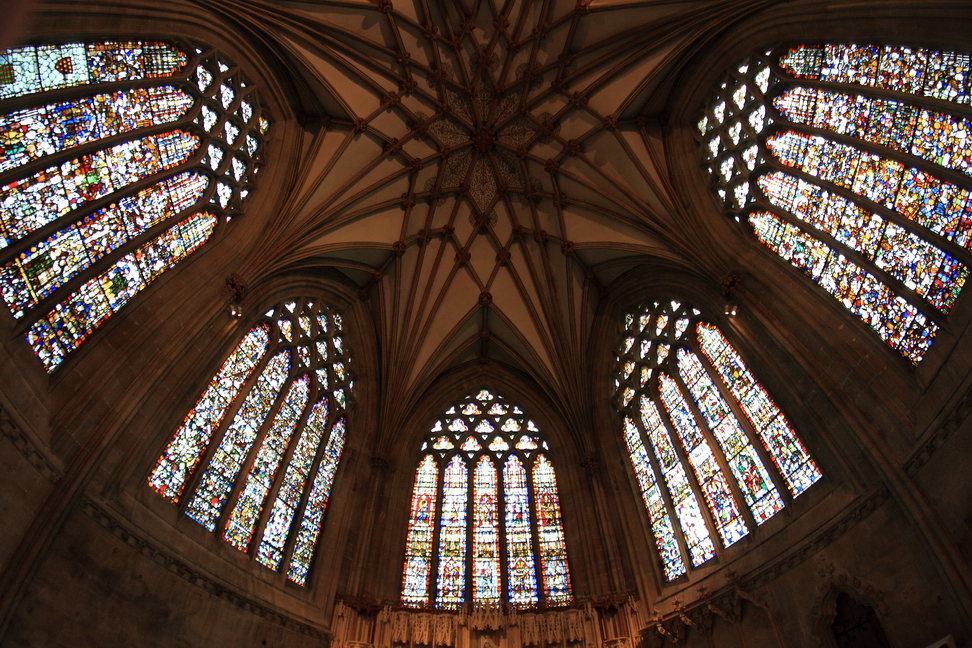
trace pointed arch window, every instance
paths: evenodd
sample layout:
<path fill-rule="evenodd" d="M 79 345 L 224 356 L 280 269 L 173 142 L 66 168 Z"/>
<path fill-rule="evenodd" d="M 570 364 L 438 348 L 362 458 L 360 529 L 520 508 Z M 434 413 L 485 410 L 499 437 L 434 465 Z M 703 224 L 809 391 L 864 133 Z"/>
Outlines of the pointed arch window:
<path fill-rule="evenodd" d="M 401 599 L 407 607 L 454 609 L 466 603 L 489 607 L 507 603 L 517 608 L 556 607 L 569 604 L 573 597 L 555 472 L 548 445 L 537 426 L 520 407 L 484 388 L 449 408 L 433 426 L 430 437 L 423 443 L 412 494 Z"/>
<path fill-rule="evenodd" d="M 351 358 L 341 314 L 320 301 L 304 298 L 286 301 L 267 311 L 234 348 L 171 439 L 148 478 L 148 485 L 209 531 L 216 531 L 230 545 L 253 556 L 259 563 L 277 572 L 286 565 L 287 579 L 305 586 L 347 433 L 346 413 L 355 386 L 350 369 Z"/>
<path fill-rule="evenodd" d="M 966 282 L 972 258 L 972 201 L 972 144 L 968 54 L 898 47 L 848 44 L 806 45 L 750 55 L 729 72 L 698 122 L 704 164 L 726 212 L 749 229 L 764 244 L 823 288 L 873 329 L 880 338 L 916 365 L 922 360 Z"/>
<path fill-rule="evenodd" d="M 208 241 L 217 229 L 243 210 L 262 162 L 263 144 L 269 126 L 255 89 L 240 69 L 216 52 L 162 42 L 132 41 L 29 46 L 0 52 L 0 294 L 44 368 L 53 372 L 94 330 L 161 275 Z"/>
<path fill-rule="evenodd" d="M 623 438 L 648 515 L 666 581 L 674 580 L 715 557 L 721 549 L 733 545 L 776 514 L 823 476 L 788 420 L 719 329 L 706 321 L 698 310 L 673 301 L 651 303 L 626 316 L 624 337 L 619 348 L 616 403 L 623 413 Z"/>

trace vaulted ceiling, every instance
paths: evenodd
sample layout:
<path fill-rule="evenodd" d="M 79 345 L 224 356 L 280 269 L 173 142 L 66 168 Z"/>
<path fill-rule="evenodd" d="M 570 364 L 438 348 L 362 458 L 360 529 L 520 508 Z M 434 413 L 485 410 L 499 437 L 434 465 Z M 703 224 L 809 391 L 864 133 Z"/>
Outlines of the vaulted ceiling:
<path fill-rule="evenodd" d="M 247 280 L 301 267 L 335 266 L 353 280 L 376 308 L 387 399 L 407 399 L 455 364 L 484 357 L 520 368 L 565 400 L 579 397 L 591 320 L 601 291 L 622 273 L 650 256 L 703 265 L 691 220 L 673 198 L 662 136 L 666 95 L 677 80 L 678 64 L 699 46 L 700 35 L 717 31 L 728 20 L 766 4 L 746 2 L 580 2 L 572 0 L 383 0 L 371 2 L 218 2 L 210 7 L 236 20 L 303 73 L 300 90 L 318 103 L 299 116 L 307 133 L 289 200 L 242 271 Z"/>

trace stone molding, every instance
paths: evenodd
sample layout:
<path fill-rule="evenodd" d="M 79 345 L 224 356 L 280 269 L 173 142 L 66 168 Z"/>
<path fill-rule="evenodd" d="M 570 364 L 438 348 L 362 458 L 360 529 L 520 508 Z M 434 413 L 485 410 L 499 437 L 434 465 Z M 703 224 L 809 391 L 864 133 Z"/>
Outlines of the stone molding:
<path fill-rule="evenodd" d="M 248 612 L 298 633 L 318 639 L 322 648 L 327 648 L 330 644 L 331 634 L 326 630 L 296 619 L 266 605 L 233 589 L 198 571 L 180 559 L 164 551 L 138 535 L 125 524 L 102 506 L 86 496 L 82 496 L 78 503 L 78 508 L 109 532 L 131 547 L 138 553 L 149 558 L 169 571 L 214 596 L 223 599 Z"/>
<path fill-rule="evenodd" d="M 62 477 L 61 471 L 54 466 L 44 455 L 32 439 L 20 429 L 20 428 L 0 405 L 0 430 L 3 434 L 32 466 L 46 479 L 55 485 Z"/>
<path fill-rule="evenodd" d="M 904 467 L 909 476 L 914 477 L 938 449 L 942 447 L 951 436 L 972 412 L 972 389 L 970 387 L 949 414 L 933 433 L 916 449 L 905 463 Z"/>
<path fill-rule="evenodd" d="M 736 577 L 730 572 L 728 585 L 710 593 L 700 588 L 700 595 L 696 600 L 683 605 L 677 598 L 673 599 L 675 610 L 664 614 L 656 611 L 654 619 L 642 632 L 642 636 L 655 638 L 655 634 L 667 636 L 683 636 L 686 627 L 703 626 L 712 611 L 719 613 L 723 609 L 736 609 L 735 617 L 739 614 L 740 597 L 762 607 L 767 607 L 760 596 L 753 594 L 754 590 L 767 584 L 810 558 L 837 540 L 891 498 L 887 486 L 881 486 L 864 494 L 837 518 L 815 533 L 809 535 L 804 542 L 782 557 L 741 577 Z"/>

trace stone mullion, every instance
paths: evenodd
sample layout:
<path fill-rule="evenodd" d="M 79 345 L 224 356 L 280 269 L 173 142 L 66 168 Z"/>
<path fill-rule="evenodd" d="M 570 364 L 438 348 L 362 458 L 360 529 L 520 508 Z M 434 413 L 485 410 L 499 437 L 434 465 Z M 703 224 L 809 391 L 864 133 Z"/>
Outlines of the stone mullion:
<path fill-rule="evenodd" d="M 234 508 L 258 453 L 269 432 L 272 428 L 276 418 L 283 408 L 290 389 L 300 374 L 299 366 L 295 347 L 291 347 L 291 366 L 288 372 L 288 376 L 276 395 L 274 402 L 263 421 L 234 479 L 232 487 L 224 505 L 215 522 L 215 533 L 221 537 L 226 524 Z"/>
<path fill-rule="evenodd" d="M 475 501 L 476 469 L 482 453 L 469 459 L 467 454 L 468 461 L 467 465 L 466 502 L 466 555 L 463 567 L 465 573 L 464 592 L 463 597 L 465 601 L 474 601 L 475 588 L 473 580 L 475 573 L 474 565 L 475 557 Z M 474 427 L 470 425 L 470 432 Z"/>
<path fill-rule="evenodd" d="M 774 133 L 767 133 L 760 143 L 760 151 L 770 165 L 793 175 L 801 175 L 806 179 L 846 198 L 922 237 L 967 265 L 972 267 L 972 251 L 963 247 L 881 203 L 876 202 L 845 187 L 810 174 L 797 168 L 784 165 L 765 145 L 765 139 Z M 780 130 L 788 129 L 851 145 L 867 153 L 875 153 L 882 157 L 900 162 L 906 167 L 901 172 L 902 178 L 908 167 L 914 167 L 935 177 L 946 181 L 963 189 L 972 190 L 972 178 L 920 158 L 903 159 L 903 153 L 886 147 L 822 129 L 786 121 L 782 119 L 775 124 Z M 757 177 L 758 173 L 753 171 L 751 177 Z"/>
<path fill-rule="evenodd" d="M 269 328 L 269 336 L 270 342 L 263 356 L 251 372 L 249 378 L 242 384 L 233 401 L 224 413 L 221 424 L 212 434 L 194 469 L 184 482 L 184 487 L 177 503 L 179 514 L 185 514 L 189 501 L 200 481 L 202 476 L 236 415 L 268 363 L 277 353 L 280 349 L 275 346 L 273 341 L 279 333 L 275 322 L 267 321 Z M 211 377 L 202 391 L 206 390 L 212 382 Z M 226 358 L 232 353 L 232 349 L 222 360 L 225 364 Z M 219 367 L 214 371 L 213 378 L 219 373 Z M 194 407 L 198 401 L 198 396 L 189 410 Z M 262 322 L 258 321 L 253 326 L 257 326 Z"/>
<path fill-rule="evenodd" d="M 722 538 L 714 521 L 714 514 L 709 505 L 684 447 L 683 442 L 658 395 L 658 384 L 656 376 L 651 383 L 655 386 L 651 399 L 658 411 L 659 417 L 668 435 L 674 451 L 682 467 L 688 482 L 697 500 L 703 520 L 709 533 L 716 556 L 721 556 L 725 548 Z"/>
<path fill-rule="evenodd" d="M 546 584 L 542 546 L 539 533 L 539 509 L 534 481 L 533 471 L 538 450 L 532 452 L 532 457 L 520 457 L 526 477 L 526 484 L 530 518 L 530 532 L 534 547 L 535 571 L 537 603 L 538 607 L 543 608 L 547 607 Z"/>
<path fill-rule="evenodd" d="M 783 499 L 787 507 L 792 504 L 793 499 L 784 477 L 777 467 L 765 446 L 761 437 L 743 411 L 735 396 L 724 382 L 720 374 L 699 347 L 696 335 L 692 335 L 689 342 L 690 346 L 719 392 L 760 458 L 767 470 L 773 483 Z"/>
<path fill-rule="evenodd" d="M 333 428 L 334 423 L 344 416 L 335 414 L 334 400 L 329 396 L 329 404 L 328 415 L 323 432 L 316 448 L 301 495 L 295 507 L 289 530 L 286 532 L 285 543 L 281 554 L 280 571 L 282 575 L 286 575 L 295 547 L 297 538 L 315 480 L 324 456 L 324 451 L 328 444 Z"/>
<path fill-rule="evenodd" d="M 947 113 L 968 119 L 972 119 L 972 106 L 961 104 L 955 102 L 926 95 L 920 95 L 876 86 L 868 86 L 827 80 L 798 78 L 785 71 L 778 63 L 779 59 L 785 52 L 777 49 L 769 58 L 768 62 L 776 79 L 777 83 L 789 86 L 806 86 L 824 90 L 830 90 L 849 95 L 862 95 L 877 99 L 888 100 L 911 105 L 920 109 L 925 108 L 939 112 Z"/>
<path fill-rule="evenodd" d="M 165 38 L 160 41 L 170 45 L 186 55 L 186 63 L 181 70 L 169 76 L 111 81 L 94 84 L 75 85 L 67 87 L 44 90 L 0 100 L 0 115 L 47 104 L 64 102 L 97 94 L 110 93 L 128 89 L 153 87 L 167 84 L 192 83 L 189 79 L 195 72 L 197 66 L 208 57 L 215 57 L 215 50 L 211 48 L 197 54 L 195 47 L 179 38 Z M 74 42 L 81 42 L 85 44 L 112 42 L 118 42 L 117 39 L 94 38 L 90 39 L 75 39 Z M 152 39 L 139 39 L 144 43 Z"/>
<path fill-rule="evenodd" d="M 438 596 L 438 577 L 439 545 L 444 502 L 444 493 L 445 471 L 450 455 L 435 459 L 438 477 L 436 481 L 436 491 L 434 500 L 437 504 L 435 517 L 432 529 L 432 537 L 429 568 L 428 589 L 428 608 L 435 608 Z M 435 454 L 433 450 L 431 454 L 435 458 Z"/>
<path fill-rule="evenodd" d="M 144 87 L 159 87 L 163 85 L 170 85 L 190 95 L 194 101 L 177 121 L 139 127 L 78 145 L 65 148 L 49 155 L 45 155 L 0 173 L 0 186 L 5 186 L 51 167 L 59 167 L 70 160 L 93 154 L 120 144 L 175 130 L 188 130 L 197 135 L 202 134 L 197 152 L 206 150 L 210 136 L 195 120 L 201 110 L 203 98 L 198 89 L 193 83 L 176 79 L 166 83 L 156 83 L 145 86 L 132 83 L 113 92 L 131 91 Z M 123 192 L 130 193 L 133 186 L 145 184 L 146 180 L 167 172 L 163 170 L 158 173 L 124 186 L 108 195 L 110 196 Z M 193 155 L 176 169 L 192 164 Z M 52 102 L 45 100 L 30 107 L 37 107 L 46 105 Z M 91 95 L 71 97 L 75 101 L 85 98 Z M 86 211 L 87 205 L 78 209 Z M 56 220 L 66 220 L 66 215 Z M 102 90 L 91 94 L 102 94 Z M 29 236 L 36 236 L 36 231 Z"/>
<path fill-rule="evenodd" d="M 696 401 L 677 368 L 675 359 L 670 357 L 670 376 L 675 382 L 683 398 L 688 406 L 690 413 L 694 418 L 697 426 L 714 457 L 724 476 L 725 481 L 731 492 L 748 527 L 750 533 L 758 527 L 749 505 L 745 498 L 741 487 L 732 471 L 721 445 L 710 428 Z M 672 352 L 673 356 L 677 349 L 673 347 Z"/>
<path fill-rule="evenodd" d="M 682 559 L 686 569 L 686 574 L 695 567 L 692 561 L 688 543 L 681 526 L 681 521 L 677 514 L 667 476 L 661 467 L 655 447 L 648 436 L 640 417 L 632 412 L 630 416 L 639 432 L 648 457 L 649 463 L 656 476 L 656 483 L 663 501 L 664 508 L 670 519 Z M 655 539 L 653 523 L 648 515 L 649 528 L 653 539 Z M 658 554 L 657 543 L 653 543 L 653 550 Z M 668 582 L 665 577 L 663 568 L 662 573 L 663 584 Z M 647 505 L 642 494 L 642 501 L 646 508 L 647 514 Z M 629 464 L 633 464 L 630 459 L 631 456 L 629 452 Z M 634 398 L 638 399 L 639 394 Z"/>
<path fill-rule="evenodd" d="M 496 494 L 497 510 L 497 524 L 499 543 L 499 562 L 500 570 L 499 589 L 500 587 L 499 598 L 500 606 L 504 603 L 512 605 L 509 593 L 512 581 L 511 577 L 512 571 L 508 549 L 506 521 L 506 498 L 505 461 L 498 458 L 494 464 L 497 470 L 497 490 Z M 509 456 L 508 452 L 503 454 L 504 458 Z"/>
<path fill-rule="evenodd" d="M 24 335 L 40 319 L 54 309 L 55 306 L 65 300 L 87 282 L 104 272 L 121 258 L 135 251 L 194 213 L 201 211 L 200 206 L 207 205 L 215 190 L 216 183 L 212 179 L 198 202 L 158 223 L 128 242 L 103 256 L 77 275 L 57 288 L 27 311 L 14 327 L 15 335 Z M 167 178 L 187 170 L 180 166 L 161 178 Z M 218 221 L 210 238 L 223 228 Z M 62 224 L 58 231 L 77 220 L 73 219 Z M 200 167 L 201 170 L 208 171 L 207 167 Z M 161 181 L 157 177 L 155 182 Z"/>
<path fill-rule="evenodd" d="M 313 374 L 309 374 L 312 379 L 307 401 L 284 453 L 281 457 L 277 473 L 265 497 L 261 511 L 256 522 L 248 553 L 255 557 L 267 525 L 282 482 L 307 423 L 310 413 L 320 396 L 324 393 Z M 322 438 L 318 446 L 326 445 L 327 438 Z M 325 428 L 326 433 L 329 428 Z"/>
<path fill-rule="evenodd" d="M 772 213 L 838 252 L 882 281 L 895 293 L 903 297 L 928 319 L 942 326 L 945 320 L 945 314 L 914 290 L 908 287 L 904 282 L 878 266 L 873 260 L 869 259 L 862 253 L 837 240 L 830 234 L 819 229 L 813 225 L 770 203 L 760 192 L 755 199 L 755 205 Z M 793 175 L 808 180 L 811 177 L 799 172 Z"/>

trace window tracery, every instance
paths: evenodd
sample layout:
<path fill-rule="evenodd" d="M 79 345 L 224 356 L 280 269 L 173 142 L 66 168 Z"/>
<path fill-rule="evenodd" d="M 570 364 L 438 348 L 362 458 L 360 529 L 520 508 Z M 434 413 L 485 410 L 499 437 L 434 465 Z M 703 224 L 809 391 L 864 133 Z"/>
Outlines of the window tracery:
<path fill-rule="evenodd" d="M 674 580 L 714 558 L 721 549 L 733 545 L 776 514 L 823 476 L 787 419 L 720 331 L 702 318 L 700 311 L 676 301 L 659 301 L 626 315 L 624 337 L 619 348 L 615 399 L 623 415 L 623 438 L 647 512 L 666 582 Z"/>
<path fill-rule="evenodd" d="M 342 315 L 322 302 L 305 298 L 286 301 L 267 311 L 234 348 L 179 427 L 148 478 L 148 485 L 209 531 L 218 531 L 226 542 L 242 552 L 253 554 L 259 563 L 277 572 L 287 562 L 287 578 L 305 586 L 346 436 L 346 411 L 354 386 Z M 205 460 L 206 470 L 196 470 Z"/>
<path fill-rule="evenodd" d="M 698 122 L 704 164 L 726 212 L 749 227 L 758 240 L 809 277 L 872 328 L 880 338 L 917 366 L 926 354 L 966 282 L 970 263 L 972 140 L 968 136 L 972 116 L 967 54 L 920 49 L 847 44 L 797 46 L 751 55 L 730 71 Z"/>
<path fill-rule="evenodd" d="M 27 46 L 0 52 L 0 294 L 48 372 L 54 371 L 92 332 L 153 281 L 209 240 L 219 225 L 242 212 L 262 162 L 264 138 L 269 126 L 256 92 L 240 70 L 216 52 L 182 47 L 171 43 L 132 41 Z"/>
<path fill-rule="evenodd" d="M 457 608 L 468 602 L 478 606 L 494 607 L 506 602 L 516 608 L 557 607 L 571 603 L 572 592 L 555 471 L 549 456 L 549 445 L 523 410 L 500 395 L 482 389 L 449 408 L 433 427 L 430 436 L 423 444 L 412 495 L 403 574 L 402 601 L 407 607 Z"/>

